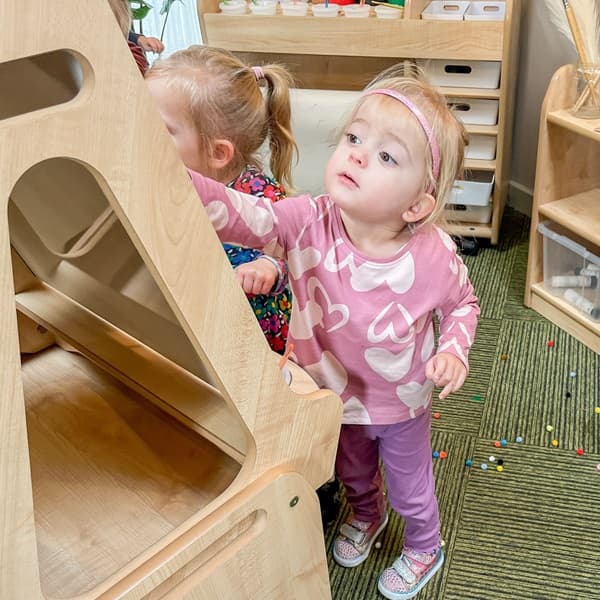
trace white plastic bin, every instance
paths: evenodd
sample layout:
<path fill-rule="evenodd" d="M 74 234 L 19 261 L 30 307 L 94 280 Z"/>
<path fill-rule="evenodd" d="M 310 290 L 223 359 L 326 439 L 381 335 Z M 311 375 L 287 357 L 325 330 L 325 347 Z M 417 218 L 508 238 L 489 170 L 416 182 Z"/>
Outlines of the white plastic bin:
<path fill-rule="evenodd" d="M 496 155 L 496 146 L 497 138 L 494 136 L 474 134 L 469 136 L 469 143 L 465 149 L 465 159 L 490 160 L 494 160 Z"/>
<path fill-rule="evenodd" d="M 447 97 L 447 105 L 453 110 L 456 116 L 466 124 L 479 125 L 496 125 L 498 120 L 499 101 L 494 99 L 477 99 L 467 98 Z"/>
<path fill-rule="evenodd" d="M 449 203 L 454 204 L 459 204 L 471 206 L 487 206 L 491 200 L 491 194 L 494 182 L 495 176 L 493 172 L 481 171 L 474 171 L 469 174 L 468 179 L 455 181 L 449 199 Z"/>
<path fill-rule="evenodd" d="M 462 204 L 447 204 L 445 211 L 445 218 L 449 221 L 460 221 L 472 223 L 485 224 L 489 223 L 491 219 L 492 209 L 492 205 L 490 204 L 486 206 L 470 206 Z"/>
<path fill-rule="evenodd" d="M 600 322 L 600 256 L 593 253 L 571 239 L 552 221 L 545 221 L 538 224 L 538 231 L 543 237 L 543 260 L 544 286 L 546 290 L 570 304 L 591 320 Z"/>
<path fill-rule="evenodd" d="M 421 18 L 427 20 L 463 20 L 466 11 L 470 4 L 469 1 L 435 0 L 433 0 L 421 14 Z"/>
<path fill-rule="evenodd" d="M 505 17 L 505 12 L 506 6 L 505 2 L 497 1 L 472 1 L 470 4 L 464 15 L 464 20 L 491 21 L 503 21 Z"/>
<path fill-rule="evenodd" d="M 437 86 L 482 88 L 487 89 L 497 89 L 499 85 L 501 63 L 497 61 L 465 61 L 443 60 L 436 59 L 428 60 L 419 59 L 416 63 L 425 70 L 431 83 Z"/>

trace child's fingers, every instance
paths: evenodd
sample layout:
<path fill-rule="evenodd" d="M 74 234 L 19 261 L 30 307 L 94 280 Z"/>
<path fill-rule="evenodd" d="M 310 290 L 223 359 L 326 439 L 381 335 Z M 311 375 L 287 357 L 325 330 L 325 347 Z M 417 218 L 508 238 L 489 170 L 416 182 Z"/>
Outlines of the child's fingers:
<path fill-rule="evenodd" d="M 432 357 L 426 364 L 425 371 L 425 375 L 427 379 L 433 380 L 434 376 L 435 368 L 435 357 Z"/>

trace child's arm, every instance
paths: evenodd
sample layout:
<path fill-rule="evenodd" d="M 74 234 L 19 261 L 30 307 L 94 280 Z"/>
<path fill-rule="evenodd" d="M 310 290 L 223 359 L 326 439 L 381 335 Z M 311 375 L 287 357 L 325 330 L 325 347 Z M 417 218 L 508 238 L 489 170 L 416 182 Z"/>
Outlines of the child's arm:
<path fill-rule="evenodd" d="M 297 197 L 294 202 L 282 202 L 272 203 L 268 198 L 261 198 L 236 191 L 193 171 L 188 171 L 194 185 L 221 242 L 265 250 L 270 255 L 276 247 L 278 256 L 286 252 L 289 239 L 294 239 L 294 231 L 313 219 L 314 209 L 311 208 L 309 197 Z"/>
<path fill-rule="evenodd" d="M 440 397 L 442 399 L 461 388 L 466 378 L 468 371 L 468 353 L 473 343 L 480 309 L 471 283 L 468 278 L 466 266 L 455 253 L 451 260 L 453 267 L 444 273 L 450 288 L 445 296 L 446 300 L 436 311 L 439 319 L 439 329 L 440 333 L 437 352 L 426 364 L 426 376 L 433 381 L 436 386 L 443 387 Z"/>

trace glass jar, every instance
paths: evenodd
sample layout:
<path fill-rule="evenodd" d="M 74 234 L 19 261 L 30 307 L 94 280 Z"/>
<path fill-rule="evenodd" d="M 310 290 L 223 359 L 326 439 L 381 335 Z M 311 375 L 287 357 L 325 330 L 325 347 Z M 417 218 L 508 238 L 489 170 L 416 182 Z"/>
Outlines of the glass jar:
<path fill-rule="evenodd" d="M 572 109 L 572 114 L 579 118 L 584 118 L 595 119 L 600 118 L 600 64 L 595 64 L 585 65 L 579 64 L 576 73 L 576 78 L 577 98 Z"/>

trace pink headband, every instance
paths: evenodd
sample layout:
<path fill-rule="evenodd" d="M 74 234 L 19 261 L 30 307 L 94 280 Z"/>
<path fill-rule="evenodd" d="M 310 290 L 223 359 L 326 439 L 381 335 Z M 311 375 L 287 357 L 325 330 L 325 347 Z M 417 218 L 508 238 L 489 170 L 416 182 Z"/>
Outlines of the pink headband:
<path fill-rule="evenodd" d="M 263 69 L 259 66 L 252 66 L 251 69 L 253 72 L 257 81 L 264 78 L 265 76 Z"/>
<path fill-rule="evenodd" d="M 394 90 L 383 88 L 367 90 L 363 95 L 365 96 L 377 94 L 385 95 L 396 99 L 409 109 L 419 122 L 427 137 L 430 148 L 432 160 L 432 172 L 434 180 L 434 184 L 427 192 L 431 193 L 435 187 L 439 174 L 440 158 L 439 147 L 433 133 L 431 126 L 423 114 L 412 101 L 405 96 Z"/>

